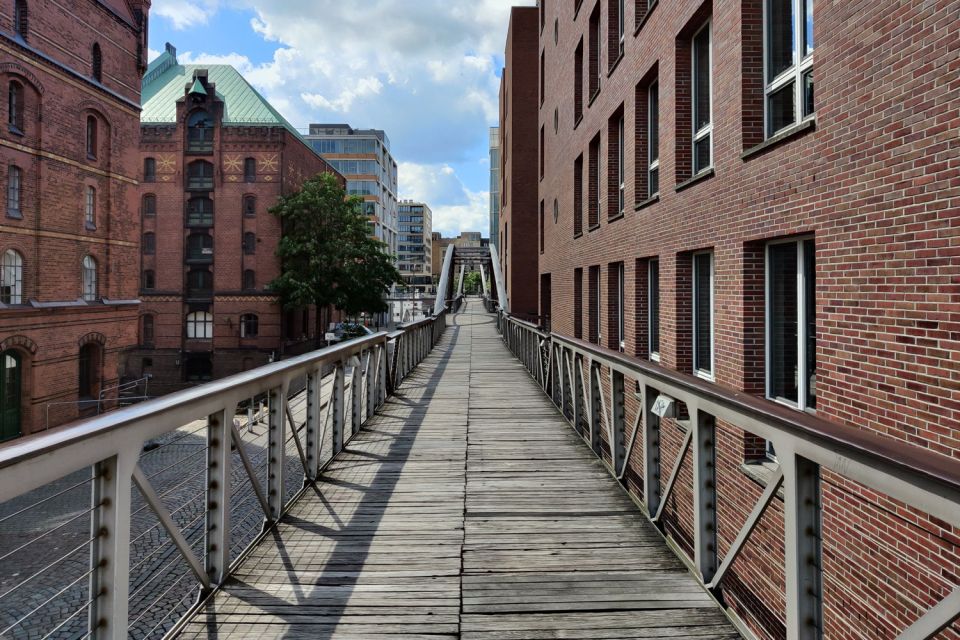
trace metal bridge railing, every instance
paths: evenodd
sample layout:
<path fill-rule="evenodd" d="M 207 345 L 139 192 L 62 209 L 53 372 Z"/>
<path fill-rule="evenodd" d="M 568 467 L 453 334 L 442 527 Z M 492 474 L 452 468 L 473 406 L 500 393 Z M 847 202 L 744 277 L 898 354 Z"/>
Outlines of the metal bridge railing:
<path fill-rule="evenodd" d="M 382 332 L 118 410 L 82 422 L 23 438 L 0 447 L 0 638 L 142 638 L 163 636 L 231 575 L 250 548 L 268 532 L 365 422 L 375 415 L 388 396 L 439 341 L 446 324 L 446 311 L 388 334 Z M 264 396 L 269 400 L 265 425 L 243 425 L 238 405 L 251 398 Z"/>
<path fill-rule="evenodd" d="M 688 480 L 692 514 L 692 540 L 678 540 L 667 534 L 667 540 L 709 591 L 722 603 L 725 580 L 774 498 L 782 494 L 786 634 L 788 640 L 823 637 L 823 561 L 821 538 L 821 472 L 855 482 L 953 526 L 960 527 L 960 463 L 933 452 L 793 410 L 768 400 L 729 390 L 715 384 L 579 340 L 548 332 L 498 310 L 497 326 L 506 344 L 616 479 L 623 483 L 628 467 L 642 467 L 639 480 L 646 516 L 666 534 L 679 532 L 664 516 L 678 498 L 677 485 Z M 717 420 L 774 444 L 777 465 L 757 503 L 721 557 L 718 543 L 718 509 L 735 513 L 744 495 L 726 495 L 718 489 Z M 899 634 L 900 640 L 931 639 L 960 617 L 960 587 L 954 587 L 949 595 Z M 678 455 L 670 463 L 662 459 L 661 420 L 665 418 L 683 433 Z M 626 430 L 627 403 L 637 407 L 630 431 Z M 680 473 L 688 457 L 693 473 Z"/>

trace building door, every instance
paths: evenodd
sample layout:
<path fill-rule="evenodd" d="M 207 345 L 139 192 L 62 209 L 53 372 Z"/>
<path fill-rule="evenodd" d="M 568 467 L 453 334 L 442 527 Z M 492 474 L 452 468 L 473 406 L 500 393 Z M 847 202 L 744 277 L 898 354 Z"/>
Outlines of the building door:
<path fill-rule="evenodd" d="M 15 351 L 5 351 L 0 354 L 0 365 L 2 369 L 0 373 L 0 442 L 21 436 L 21 404 L 22 362 L 20 357 Z"/>

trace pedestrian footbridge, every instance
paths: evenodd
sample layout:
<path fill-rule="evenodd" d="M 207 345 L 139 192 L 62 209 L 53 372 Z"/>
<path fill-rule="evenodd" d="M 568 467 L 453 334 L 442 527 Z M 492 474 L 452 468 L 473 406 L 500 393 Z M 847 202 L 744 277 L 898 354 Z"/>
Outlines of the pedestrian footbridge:
<path fill-rule="evenodd" d="M 392 332 L 375 334 L 0 446 L 0 638 L 304 638 L 375 639 L 450 638 L 538 639 L 786 637 L 790 640 L 830 637 L 825 593 L 838 578 L 825 573 L 821 480 L 855 482 L 951 526 L 960 526 L 960 469 L 947 459 L 730 390 L 511 318 L 494 256 L 466 256 L 483 263 L 485 298 L 464 299 L 453 292 L 457 258 L 449 249 L 435 315 Z M 753 495 L 733 491 L 717 443 L 729 425 L 776 444 L 777 457 Z M 930 584 L 931 602 L 906 605 L 899 638 L 938 638 L 960 614 L 960 591 Z M 745 575 L 759 553 L 780 565 L 772 576 Z M 770 623 L 748 615 L 757 608 L 773 613 Z M 262 415 L 245 409 L 251 397 L 266 407 Z M 765 514 L 774 510 L 780 526 L 763 525 Z M 753 588 L 758 578 L 774 595 Z"/>

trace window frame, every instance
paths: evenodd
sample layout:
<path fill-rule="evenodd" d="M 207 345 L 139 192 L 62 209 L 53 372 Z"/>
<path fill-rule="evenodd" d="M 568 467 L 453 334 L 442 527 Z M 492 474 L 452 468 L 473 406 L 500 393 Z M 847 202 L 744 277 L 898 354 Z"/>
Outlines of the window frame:
<path fill-rule="evenodd" d="M 624 353 L 626 345 L 625 308 L 625 263 L 620 261 L 617 265 L 618 290 L 617 291 L 618 298 L 617 303 L 617 323 L 619 352 Z"/>
<path fill-rule="evenodd" d="M 252 183 L 256 182 L 257 172 L 257 167 L 256 158 L 252 157 L 246 157 L 244 160 L 244 183 Z"/>
<path fill-rule="evenodd" d="M 715 260 L 715 253 L 711 250 L 693 252 L 691 257 L 692 287 L 691 309 L 692 313 L 692 365 L 694 375 L 705 380 L 714 382 L 716 369 L 715 348 L 716 327 L 715 322 L 715 281 L 716 277 Z M 706 255 L 710 258 L 710 319 L 709 323 L 710 337 L 710 370 L 700 368 L 697 355 L 697 345 L 699 336 L 698 321 L 698 297 L 699 287 L 697 275 L 697 257 Z"/>
<path fill-rule="evenodd" d="M 795 410 L 815 414 L 817 410 L 807 404 L 809 372 L 807 370 L 807 340 L 805 329 L 808 321 L 806 267 L 805 242 L 816 240 L 811 234 L 803 236 L 772 240 L 766 243 L 764 250 L 764 271 L 765 275 L 764 292 L 765 297 L 764 340 L 765 369 L 764 373 L 765 395 L 767 399 Z M 797 388 L 797 402 L 774 395 L 772 388 L 772 337 L 773 299 L 770 248 L 776 245 L 795 244 L 797 251 L 797 370 L 798 383 Z M 816 283 L 816 275 L 814 271 L 814 287 Z"/>
<path fill-rule="evenodd" d="M 647 89 L 647 199 L 653 198 L 658 196 L 660 192 L 659 170 L 660 166 L 659 149 L 659 80 L 654 80 Z M 656 190 L 652 189 L 652 176 L 656 173 L 657 178 L 656 182 L 657 186 Z M 653 143 L 653 129 L 656 128 L 656 144 Z"/>
<path fill-rule="evenodd" d="M 19 135 L 23 135 L 24 126 L 24 98 L 25 92 L 23 83 L 16 79 L 11 79 L 8 84 L 8 130 L 12 133 Z"/>
<path fill-rule="evenodd" d="M 714 64 L 713 55 L 713 41 L 712 18 L 707 20 L 692 36 L 690 41 L 691 89 L 691 126 L 692 130 L 691 147 L 691 160 L 692 174 L 696 176 L 709 170 L 714 167 L 714 141 L 713 130 L 714 126 L 713 73 Z M 709 122 L 698 130 L 697 123 L 697 80 L 698 70 L 696 56 L 697 39 L 705 30 L 707 31 L 708 63 L 707 75 L 709 88 L 708 93 Z M 696 148 L 698 143 L 709 137 L 710 160 L 707 165 L 698 169 Z"/>
<path fill-rule="evenodd" d="M 12 164 L 8 165 L 7 182 L 7 206 L 6 215 L 11 218 L 18 219 L 22 219 L 22 169 L 16 165 Z"/>
<path fill-rule="evenodd" d="M 257 238 L 255 232 L 248 231 L 243 233 L 242 244 L 243 255 L 255 255 L 256 251 Z"/>
<path fill-rule="evenodd" d="M 84 220 L 85 226 L 89 229 L 96 229 L 96 208 L 97 188 L 91 185 L 85 185 L 84 216 Z"/>
<path fill-rule="evenodd" d="M 240 316 L 239 322 L 240 336 L 241 339 L 253 339 L 259 337 L 259 319 L 257 314 L 249 313 L 245 313 Z M 250 325 L 252 325 L 252 334 L 250 330 Z"/>
<path fill-rule="evenodd" d="M 156 233 L 149 231 L 143 233 L 142 240 L 142 251 L 143 255 L 156 255 Z"/>
<path fill-rule="evenodd" d="M 102 51 L 99 43 L 95 42 L 92 46 L 91 55 L 92 78 L 97 82 L 102 84 Z"/>
<path fill-rule="evenodd" d="M 649 359 L 654 362 L 660 362 L 660 323 L 659 319 L 660 307 L 660 270 L 659 257 L 648 260 L 647 269 L 647 306 L 648 310 L 647 343 Z M 655 335 L 657 350 L 653 349 L 654 341 Z"/>
<path fill-rule="evenodd" d="M 93 256 L 87 255 L 82 259 L 81 268 L 82 299 L 86 302 L 95 302 L 98 297 L 98 292 L 97 271 L 98 267 L 96 259 Z"/>
<path fill-rule="evenodd" d="M 147 269 L 142 272 L 141 287 L 144 290 L 156 290 L 156 272 L 151 269 Z"/>
<path fill-rule="evenodd" d="M 156 182 L 156 161 L 154 157 L 146 157 L 144 160 L 144 177 L 143 181 L 146 183 L 151 183 Z"/>
<path fill-rule="evenodd" d="M 770 36 L 769 21 L 771 0 L 763 0 L 762 16 L 764 107 L 764 139 L 769 139 L 790 128 L 815 118 L 815 110 L 808 114 L 804 115 L 804 92 L 803 79 L 807 72 L 812 73 L 815 42 L 808 55 L 805 50 L 806 42 L 806 0 L 790 0 L 793 16 L 793 36 L 792 65 L 772 79 L 769 78 L 769 64 Z M 794 121 L 775 131 L 771 131 L 771 118 L 770 97 L 786 86 L 794 81 L 793 97 L 794 111 Z M 800 49 L 805 48 L 802 57 Z"/>
<path fill-rule="evenodd" d="M 147 313 L 141 316 L 141 328 L 140 344 L 146 346 L 152 346 L 155 342 L 155 315 Z"/>
<path fill-rule="evenodd" d="M 214 319 L 213 314 L 208 311 L 195 311 L 188 314 L 185 318 L 185 327 L 186 339 L 191 340 L 212 340 L 214 337 Z"/>
<path fill-rule="evenodd" d="M 97 160 L 98 140 L 98 126 L 97 117 L 89 113 L 86 119 L 86 155 L 88 160 Z"/>
<path fill-rule="evenodd" d="M 16 249 L 7 249 L 0 258 L 0 293 L 0 303 L 7 305 L 18 305 L 23 304 L 23 256 Z M 9 300 L 3 301 L 4 297 L 8 296 Z M 10 291 L 5 292 L 6 288 Z"/>
<path fill-rule="evenodd" d="M 618 122 L 618 211 L 619 215 L 625 215 L 626 211 L 626 178 L 625 155 L 625 144 L 626 140 L 625 133 L 625 112 L 622 108 Z"/>

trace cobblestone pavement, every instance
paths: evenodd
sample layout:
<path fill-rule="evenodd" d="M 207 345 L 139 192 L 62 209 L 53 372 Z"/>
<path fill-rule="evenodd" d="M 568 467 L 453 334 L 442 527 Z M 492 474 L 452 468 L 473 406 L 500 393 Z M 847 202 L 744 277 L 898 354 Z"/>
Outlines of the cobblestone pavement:
<path fill-rule="evenodd" d="M 0 638 L 39 640 L 46 637 L 66 640 L 86 637 L 88 620 L 91 525 L 91 468 L 73 473 L 40 489 L 0 505 Z M 157 518 L 134 485 L 132 499 L 129 618 L 131 639 L 161 637 L 196 600 L 199 584 Z M 151 442 L 141 455 L 140 465 L 198 558 L 203 558 L 205 521 L 206 451 L 205 420 L 186 425 Z M 233 558 L 243 551 L 261 531 L 264 516 L 238 454 L 234 451 L 232 469 L 231 525 Z M 256 470 L 259 485 L 265 489 L 267 429 L 263 423 L 246 424 L 246 414 L 239 414 L 244 447 Z M 303 469 L 292 436 L 287 440 L 285 496 L 287 500 L 303 487 Z M 303 393 L 291 398 L 290 406 L 296 423 L 301 426 L 306 413 Z M 331 451 L 332 437 L 328 428 L 322 450 Z M 302 444 L 305 440 L 302 425 L 298 433 Z"/>

